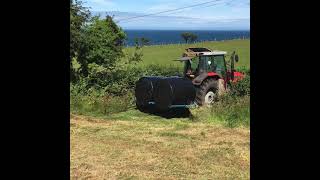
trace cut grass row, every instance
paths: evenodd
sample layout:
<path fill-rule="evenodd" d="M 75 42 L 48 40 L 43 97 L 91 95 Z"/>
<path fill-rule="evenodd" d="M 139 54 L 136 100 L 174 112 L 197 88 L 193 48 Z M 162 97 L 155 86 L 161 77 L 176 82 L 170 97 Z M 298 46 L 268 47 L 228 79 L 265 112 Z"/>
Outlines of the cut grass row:
<path fill-rule="evenodd" d="M 71 115 L 71 179 L 178 179 L 249 179 L 249 137 L 250 131 L 246 128 L 240 128 L 230 129 L 222 126 L 209 124 L 200 122 L 194 122 L 179 120 L 168 120 L 164 123 L 156 120 L 142 121 L 104 120 L 80 116 Z"/>

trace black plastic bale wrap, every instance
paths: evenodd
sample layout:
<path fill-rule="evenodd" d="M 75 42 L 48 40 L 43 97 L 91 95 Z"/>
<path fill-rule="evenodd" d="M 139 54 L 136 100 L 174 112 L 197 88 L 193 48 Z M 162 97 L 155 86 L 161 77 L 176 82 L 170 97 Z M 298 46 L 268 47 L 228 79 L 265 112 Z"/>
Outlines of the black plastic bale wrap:
<path fill-rule="evenodd" d="M 154 92 L 156 88 L 157 90 L 157 83 L 160 82 L 158 81 L 164 77 L 142 77 L 136 82 L 135 91 L 136 102 L 138 106 L 145 107 L 149 106 L 149 102 L 152 101 L 154 101 Z"/>
<path fill-rule="evenodd" d="M 154 97 L 156 108 L 159 110 L 164 111 L 169 109 L 171 105 L 189 105 L 194 101 L 196 94 L 196 90 L 194 86 L 190 80 L 185 78 L 179 77 L 168 77 L 170 78 L 166 78 L 160 79 L 158 83 L 158 87 L 154 93 Z"/>

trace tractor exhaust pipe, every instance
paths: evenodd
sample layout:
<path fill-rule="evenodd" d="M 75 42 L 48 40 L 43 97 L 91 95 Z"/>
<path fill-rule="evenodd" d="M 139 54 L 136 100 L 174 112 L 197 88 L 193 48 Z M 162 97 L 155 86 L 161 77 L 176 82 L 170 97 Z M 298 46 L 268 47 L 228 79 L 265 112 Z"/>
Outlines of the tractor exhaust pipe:
<path fill-rule="evenodd" d="M 235 62 L 238 62 L 239 60 L 239 58 L 237 54 L 236 55 L 234 50 L 231 56 L 231 80 L 234 80 L 234 72 L 236 71 L 234 67 Z"/>

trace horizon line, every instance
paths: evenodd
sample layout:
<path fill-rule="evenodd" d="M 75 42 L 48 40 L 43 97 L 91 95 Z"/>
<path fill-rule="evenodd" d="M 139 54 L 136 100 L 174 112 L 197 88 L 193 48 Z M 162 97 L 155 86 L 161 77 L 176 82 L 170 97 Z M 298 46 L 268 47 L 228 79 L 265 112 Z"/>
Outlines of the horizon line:
<path fill-rule="evenodd" d="M 157 30 L 161 31 L 161 30 L 165 31 L 172 30 L 176 30 L 181 31 L 179 30 L 188 31 L 250 31 L 250 29 L 145 29 L 141 28 L 141 29 L 136 28 L 138 29 L 134 28 L 121 28 L 124 30 Z"/>

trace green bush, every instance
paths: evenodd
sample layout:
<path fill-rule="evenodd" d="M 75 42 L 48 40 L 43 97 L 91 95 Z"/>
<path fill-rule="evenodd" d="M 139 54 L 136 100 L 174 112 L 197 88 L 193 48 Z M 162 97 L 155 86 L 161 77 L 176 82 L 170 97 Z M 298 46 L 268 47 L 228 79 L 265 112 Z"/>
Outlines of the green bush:
<path fill-rule="evenodd" d="M 223 96 L 219 97 L 219 101 L 213 104 L 211 108 L 211 116 L 225 123 L 229 127 L 248 126 L 250 125 L 250 75 L 245 72 L 245 78 L 237 82 L 230 84 L 230 89 L 229 93 L 228 93 Z"/>
<path fill-rule="evenodd" d="M 100 90 L 93 88 L 87 89 L 83 89 L 82 85 L 77 84 L 75 85 L 71 85 L 70 96 L 70 108 L 72 112 L 97 115 L 107 115 L 113 113 L 121 112 L 126 111 L 132 107 L 134 107 L 134 100 L 133 93 L 130 92 L 124 95 L 118 96 L 111 95 L 104 92 L 101 88 Z"/>
<path fill-rule="evenodd" d="M 89 77 L 84 78 L 80 81 L 73 84 L 82 84 L 81 87 L 86 89 L 93 88 L 102 90 L 106 93 L 116 96 L 126 95 L 127 93 L 134 90 L 135 84 L 141 77 L 146 76 L 173 76 L 180 75 L 181 70 L 177 67 L 172 66 L 168 67 L 156 65 L 148 65 L 150 66 L 142 67 L 128 66 L 124 68 L 118 69 L 111 71 L 103 71 L 96 70 L 90 73 Z"/>
<path fill-rule="evenodd" d="M 248 96 L 238 97 L 229 95 L 225 95 L 216 103 L 212 105 L 211 110 L 211 116 L 225 123 L 227 127 L 231 127 L 231 128 L 240 126 L 244 126 L 248 127 L 250 124 L 250 97 Z"/>
<path fill-rule="evenodd" d="M 169 66 L 153 65 L 149 65 L 144 68 L 144 76 L 164 76 L 168 77 L 169 76 L 181 76 L 182 74 L 182 70 L 177 66 Z"/>
<path fill-rule="evenodd" d="M 241 67 L 237 67 L 236 70 L 237 71 L 243 73 L 247 75 L 250 75 L 250 68 L 248 68 L 244 66 L 239 66 Z"/>
<path fill-rule="evenodd" d="M 246 74 L 244 78 L 241 80 L 237 82 L 231 83 L 230 86 L 230 90 L 229 94 L 233 96 L 249 96 L 250 94 L 250 75 Z"/>

